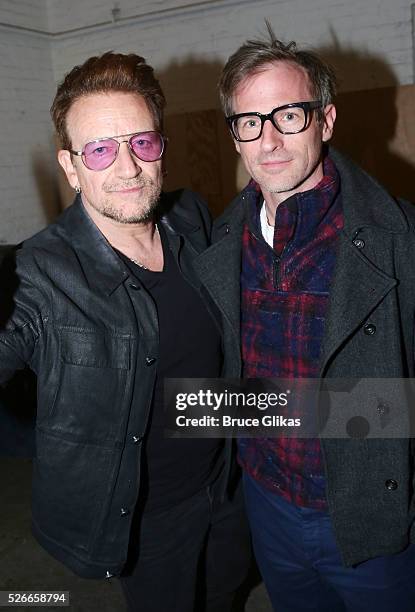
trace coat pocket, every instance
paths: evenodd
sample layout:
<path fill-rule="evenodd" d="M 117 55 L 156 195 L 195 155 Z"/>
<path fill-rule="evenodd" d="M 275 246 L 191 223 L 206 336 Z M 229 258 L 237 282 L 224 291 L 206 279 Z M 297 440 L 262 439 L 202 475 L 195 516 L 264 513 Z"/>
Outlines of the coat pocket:
<path fill-rule="evenodd" d="M 36 442 L 37 454 L 33 467 L 32 500 L 33 521 L 46 537 L 78 556 L 82 556 L 89 551 L 99 525 L 98 520 L 102 513 L 102 507 L 106 502 L 115 464 L 118 462 L 119 451 L 103 446 L 76 442 L 52 435 L 38 429 Z"/>
<path fill-rule="evenodd" d="M 59 333 L 60 338 L 61 358 L 64 363 L 80 366 L 128 370 L 130 367 L 130 337 L 121 335 L 98 333 L 94 331 L 84 330 L 80 331 L 76 330 L 62 329 Z"/>
<path fill-rule="evenodd" d="M 127 335 L 120 335 L 87 330 L 65 329 L 59 330 L 59 349 L 60 361 L 58 367 L 57 383 L 53 402 L 49 414 L 47 427 L 61 434 L 68 434 L 73 437 L 91 440 L 98 442 L 114 440 L 118 438 L 126 412 L 126 396 L 131 379 L 131 337 Z"/>

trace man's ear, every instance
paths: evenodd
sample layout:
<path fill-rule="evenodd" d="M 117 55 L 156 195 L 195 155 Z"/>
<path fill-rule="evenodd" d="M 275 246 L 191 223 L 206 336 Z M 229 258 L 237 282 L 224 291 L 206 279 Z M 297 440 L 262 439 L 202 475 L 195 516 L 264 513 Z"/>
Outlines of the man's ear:
<path fill-rule="evenodd" d="M 330 140 L 333 134 L 336 117 L 336 107 L 332 104 L 328 104 L 323 111 L 323 118 L 322 137 L 322 141 L 326 142 Z"/>
<path fill-rule="evenodd" d="M 240 153 L 240 145 L 239 141 L 238 141 L 234 139 L 234 143 L 236 150 L 238 153 L 239 155 Z"/>
<path fill-rule="evenodd" d="M 63 169 L 66 175 L 68 181 L 72 188 L 74 189 L 80 185 L 78 177 L 76 168 L 73 164 L 71 155 L 68 150 L 58 150 L 58 161 L 60 165 Z"/>

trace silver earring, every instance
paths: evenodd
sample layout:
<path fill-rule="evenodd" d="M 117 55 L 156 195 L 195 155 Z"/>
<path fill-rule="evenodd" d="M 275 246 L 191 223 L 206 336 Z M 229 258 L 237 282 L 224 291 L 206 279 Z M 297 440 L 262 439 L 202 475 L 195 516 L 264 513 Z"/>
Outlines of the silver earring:
<path fill-rule="evenodd" d="M 81 192 L 81 188 L 79 185 L 75 187 L 75 190 L 77 194 L 80 194 Z"/>

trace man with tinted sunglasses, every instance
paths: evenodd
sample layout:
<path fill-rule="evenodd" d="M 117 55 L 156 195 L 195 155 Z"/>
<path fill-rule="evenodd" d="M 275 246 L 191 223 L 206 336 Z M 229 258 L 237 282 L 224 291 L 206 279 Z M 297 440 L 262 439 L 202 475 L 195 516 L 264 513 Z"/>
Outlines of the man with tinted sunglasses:
<path fill-rule="evenodd" d="M 256 558 L 275 610 L 283 612 L 394 612 L 415 611 L 414 456 L 411 435 L 387 435 L 387 427 L 412 421 L 413 399 L 391 392 L 387 402 L 376 388 L 378 379 L 414 377 L 415 212 L 408 203 L 397 201 L 358 167 L 328 146 L 337 114 L 334 106 L 335 78 L 331 68 L 316 54 L 277 40 L 270 26 L 268 39 L 247 41 L 227 60 L 220 83 L 221 101 L 235 146 L 252 180 L 216 223 L 215 244 L 198 258 L 198 269 L 210 294 L 215 298 L 223 317 L 226 374 L 230 377 L 285 379 L 308 378 L 371 379 L 373 383 L 349 420 L 332 404 L 318 415 L 322 424 L 328 415 L 337 426 L 331 438 L 278 437 L 278 428 L 269 436 L 238 440 L 238 457 L 244 471 L 244 487 Z"/>
<path fill-rule="evenodd" d="M 72 69 L 58 88 L 51 112 L 62 145 L 57 158 L 77 196 L 74 202 L 55 223 L 23 244 L 16 254 L 15 290 L 9 304 L 3 303 L 2 315 L 6 320 L 0 331 L 0 381 L 6 381 L 14 371 L 29 365 L 38 376 L 37 455 L 34 464 L 33 497 L 33 531 L 39 542 L 53 555 L 81 576 L 95 578 L 120 577 L 130 610 L 145 612 L 178 611 L 230 612 L 236 589 L 245 576 L 249 559 L 247 528 L 240 497 L 222 500 L 230 465 L 225 466 L 224 441 L 164 438 L 163 378 L 168 377 L 219 377 L 222 368 L 221 340 L 214 316 L 216 307 L 203 299 L 199 281 L 192 268 L 193 259 L 208 246 L 211 225 L 208 211 L 196 194 L 186 191 L 161 194 L 165 140 L 162 129 L 164 96 L 150 66 L 140 56 L 106 53 Z"/>

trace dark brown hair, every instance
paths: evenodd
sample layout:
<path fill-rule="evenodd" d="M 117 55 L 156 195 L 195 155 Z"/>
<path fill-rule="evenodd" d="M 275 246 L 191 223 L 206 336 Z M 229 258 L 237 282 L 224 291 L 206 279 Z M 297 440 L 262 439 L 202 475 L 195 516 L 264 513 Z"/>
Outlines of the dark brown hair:
<path fill-rule="evenodd" d="M 332 102 L 336 92 L 336 77 L 332 68 L 313 51 L 298 50 L 295 41 L 285 44 L 276 37 L 270 24 L 266 19 L 266 24 L 268 32 L 268 39 L 262 40 L 248 40 L 229 58 L 223 70 L 219 84 L 219 92 L 222 107 L 226 116 L 233 114 L 233 97 L 237 88 L 244 79 L 259 72 L 268 64 L 280 61 L 286 61 L 297 65 L 303 68 L 309 77 L 313 99 L 322 101 L 323 107 Z"/>
<path fill-rule="evenodd" d="M 65 77 L 59 86 L 51 108 L 51 115 L 59 138 L 64 149 L 71 149 L 71 142 L 67 130 L 66 120 L 68 112 L 74 102 L 83 96 L 114 91 L 140 94 L 144 99 L 154 119 L 156 129 L 161 131 L 163 127 L 163 113 L 165 105 L 165 98 L 159 83 L 154 74 L 153 68 L 147 64 L 144 58 L 134 54 L 125 54 L 108 52 L 100 56 L 91 57 L 82 64 L 73 68 Z"/>

